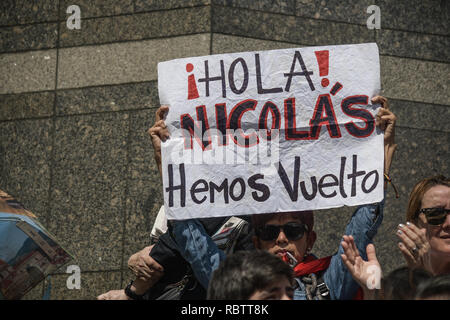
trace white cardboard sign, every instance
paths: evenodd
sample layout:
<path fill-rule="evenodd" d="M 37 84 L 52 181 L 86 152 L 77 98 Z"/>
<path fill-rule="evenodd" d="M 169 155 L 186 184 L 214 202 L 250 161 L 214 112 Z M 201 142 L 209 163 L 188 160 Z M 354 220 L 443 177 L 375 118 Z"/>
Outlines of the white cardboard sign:
<path fill-rule="evenodd" d="M 158 86 L 161 105 L 169 105 L 169 112 L 165 120 L 171 136 L 162 146 L 163 187 L 165 211 L 169 219 L 180 219 L 322 209 L 378 202 L 383 199 L 383 134 L 375 125 L 375 116 L 380 106 L 371 104 L 371 98 L 380 92 L 379 52 L 376 43 L 299 48 L 254 52 L 234 53 L 172 60 L 158 64 Z"/>

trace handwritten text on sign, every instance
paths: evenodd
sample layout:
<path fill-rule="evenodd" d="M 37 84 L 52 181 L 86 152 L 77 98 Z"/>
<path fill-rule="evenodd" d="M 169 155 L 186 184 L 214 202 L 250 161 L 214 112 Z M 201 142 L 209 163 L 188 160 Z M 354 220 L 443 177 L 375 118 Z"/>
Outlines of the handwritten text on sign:
<path fill-rule="evenodd" d="M 379 93 L 380 86 L 378 49 L 375 43 L 366 44 L 300 48 L 255 52 L 247 52 L 180 59 L 159 63 L 158 68 L 159 93 L 161 104 L 170 106 L 166 120 L 171 136 L 162 146 L 165 211 L 169 219 L 185 219 L 189 218 L 319 209 L 376 202 L 382 200 L 383 154 L 383 135 L 375 125 L 375 116 L 380 106 L 371 104 L 370 99 Z"/>

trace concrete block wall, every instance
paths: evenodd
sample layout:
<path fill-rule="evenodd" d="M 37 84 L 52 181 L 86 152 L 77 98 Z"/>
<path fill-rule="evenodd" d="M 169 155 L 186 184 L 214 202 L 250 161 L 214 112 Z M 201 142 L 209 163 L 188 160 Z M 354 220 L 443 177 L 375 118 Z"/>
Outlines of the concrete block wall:
<path fill-rule="evenodd" d="M 370 42 L 378 43 L 381 57 L 382 94 L 389 98 L 391 107 L 398 117 L 397 141 L 399 145 L 391 175 L 401 194 L 396 200 L 392 189 L 388 190 L 384 221 L 375 240 L 380 260 L 386 273 L 403 264 L 395 234 L 397 224 L 403 222 L 409 192 L 416 181 L 437 173 L 449 175 L 450 117 L 449 77 L 450 71 L 449 2 L 436 0 L 414 1 L 362 0 L 353 1 L 273 0 L 72 0 L 3 0 L 0 7 L 0 188 L 14 195 L 39 217 L 42 222 L 77 259 L 72 263 L 81 266 L 81 290 L 69 290 L 66 286 L 67 274 L 61 269 L 51 277 L 51 299 L 93 299 L 102 292 L 124 287 L 131 277 L 127 267 L 128 256 L 149 244 L 149 232 L 159 208 L 163 203 L 161 186 L 147 130 L 152 124 L 159 102 L 157 90 L 157 62 L 177 58 L 229 52 L 264 50 L 293 47 Z M 354 207 L 317 212 L 316 219 L 317 240 L 314 251 L 319 256 L 332 254 L 336 249 Z M 74 4 L 81 8 L 81 30 L 69 30 L 66 25 L 67 7 Z M 367 29 L 366 21 L 370 15 L 365 11 L 373 3 L 381 9 L 381 29 Z M 46 284 L 42 283 L 27 295 L 24 299 L 41 299 Z"/>

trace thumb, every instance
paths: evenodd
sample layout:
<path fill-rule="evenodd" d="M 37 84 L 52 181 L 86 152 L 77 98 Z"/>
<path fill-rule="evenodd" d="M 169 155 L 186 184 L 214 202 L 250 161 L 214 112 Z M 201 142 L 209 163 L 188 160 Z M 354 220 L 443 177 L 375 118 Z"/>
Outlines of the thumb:
<path fill-rule="evenodd" d="M 376 253 L 375 246 L 372 244 L 368 244 L 366 248 L 366 250 L 368 261 L 371 261 L 378 262 L 376 255 Z"/>

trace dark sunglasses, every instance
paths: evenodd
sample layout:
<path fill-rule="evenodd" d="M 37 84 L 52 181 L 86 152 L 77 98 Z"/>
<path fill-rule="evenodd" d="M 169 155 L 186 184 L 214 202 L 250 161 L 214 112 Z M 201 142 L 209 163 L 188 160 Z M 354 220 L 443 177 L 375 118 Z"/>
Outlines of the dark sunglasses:
<path fill-rule="evenodd" d="M 272 241 L 277 239 L 282 229 L 288 240 L 293 241 L 297 240 L 303 237 L 304 233 L 308 231 L 307 225 L 301 223 L 291 222 L 283 225 L 266 225 L 262 227 L 257 230 L 257 234 L 260 239 L 266 241 Z"/>
<path fill-rule="evenodd" d="M 424 208 L 418 211 L 418 214 L 423 213 L 424 213 L 425 216 L 428 223 L 428 224 L 436 226 L 444 223 L 448 214 L 450 213 L 450 209 L 446 209 L 441 207 L 436 207 L 432 208 Z"/>

